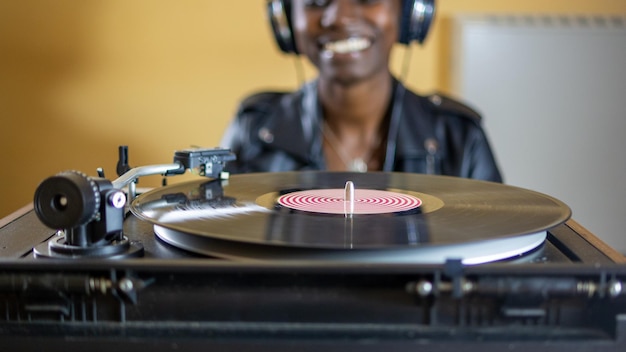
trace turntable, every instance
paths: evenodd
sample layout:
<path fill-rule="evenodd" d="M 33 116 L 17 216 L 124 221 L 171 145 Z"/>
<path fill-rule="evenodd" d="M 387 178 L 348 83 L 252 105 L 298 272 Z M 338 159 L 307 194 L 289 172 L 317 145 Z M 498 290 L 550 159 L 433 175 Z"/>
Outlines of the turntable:
<path fill-rule="evenodd" d="M 225 175 L 221 170 L 233 157 L 227 149 L 201 149 L 176 152 L 173 163 L 128 169 L 114 181 L 73 171 L 63 172 L 44 180 L 36 191 L 33 204 L 0 221 L 1 264 L 0 291 L 0 334 L 1 346 L 17 346 L 24 350 L 39 350 L 43 342 L 48 348 L 83 349 L 97 345 L 131 349 L 145 346 L 157 350 L 185 350 L 201 348 L 287 350 L 299 349 L 420 350 L 532 350 L 623 351 L 626 346 L 626 267 L 624 258 L 574 221 L 566 204 L 545 194 L 501 184 L 440 176 L 393 173 L 364 173 L 294 172 L 270 174 Z M 134 181 L 148 174 L 176 175 L 190 169 L 204 177 L 138 194 Z"/>

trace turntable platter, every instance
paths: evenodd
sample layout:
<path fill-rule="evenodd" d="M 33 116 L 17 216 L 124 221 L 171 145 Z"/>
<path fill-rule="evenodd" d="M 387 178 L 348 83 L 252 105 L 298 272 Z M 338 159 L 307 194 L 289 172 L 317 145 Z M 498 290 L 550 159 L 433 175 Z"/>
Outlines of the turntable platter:
<path fill-rule="evenodd" d="M 222 251 L 213 249 L 242 245 L 248 249 L 236 249 L 237 253 L 254 248 L 254 252 L 265 251 L 309 252 L 336 251 L 340 252 L 403 250 L 414 248 L 440 248 L 469 244 L 476 246 L 474 250 L 491 241 L 502 252 L 503 241 L 512 240 L 509 254 L 528 250 L 538 246 L 545 237 L 545 231 L 566 221 L 570 215 L 570 209 L 559 200 L 537 192 L 500 184 L 452 177 L 397 173 L 334 173 L 313 171 L 264 174 L 233 175 L 229 180 L 199 180 L 156 189 L 140 196 L 132 203 L 131 210 L 135 215 L 154 224 L 157 235 L 175 245 L 188 250 L 214 254 Z M 402 202 L 414 202 L 409 207 L 373 213 L 356 213 L 352 216 L 315 209 L 291 207 L 278 200 L 282 196 L 304 192 L 308 202 L 338 201 L 332 195 L 316 198 L 320 192 L 343 188 L 347 181 L 352 181 L 356 189 L 382 192 L 380 196 L 367 198 L 370 203 L 395 203 L 386 198 L 403 198 Z M 457 252 L 471 251 L 470 246 Z"/>

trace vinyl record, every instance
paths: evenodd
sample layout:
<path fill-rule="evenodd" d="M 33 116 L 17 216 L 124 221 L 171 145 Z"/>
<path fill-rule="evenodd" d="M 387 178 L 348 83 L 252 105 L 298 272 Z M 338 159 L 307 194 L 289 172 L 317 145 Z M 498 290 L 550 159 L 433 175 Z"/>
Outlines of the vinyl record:
<path fill-rule="evenodd" d="M 327 264 L 334 263 L 400 264 L 442 264 L 451 259 L 459 260 L 466 265 L 471 265 L 503 260 L 513 260 L 517 262 L 530 262 L 536 259 L 537 255 L 532 251 L 541 245 L 546 239 L 546 231 L 518 236 L 497 238 L 486 241 L 472 241 L 458 244 L 428 245 L 358 249 L 327 249 L 275 246 L 270 244 L 262 245 L 220 240 L 213 238 L 193 235 L 155 225 L 155 234 L 162 240 L 176 247 L 204 255 L 232 260 L 263 261 L 281 260 L 286 261 L 321 261 Z"/>
<path fill-rule="evenodd" d="M 132 204 L 131 210 L 137 216 L 155 224 L 155 232 L 164 240 L 182 248 L 200 253 L 227 256 L 249 256 L 251 252 L 276 253 L 291 258 L 296 253 L 325 257 L 337 254 L 377 251 L 386 255 L 413 249 L 438 251 L 445 247 L 469 245 L 455 249 L 455 256 L 476 251 L 491 242 L 493 248 L 479 256 L 498 259 L 519 254 L 540 245 L 546 230 L 562 223 L 570 217 L 570 209 L 561 201 L 541 193 L 496 183 L 451 177 L 398 173 L 334 173 L 315 171 L 233 175 L 229 180 L 199 180 L 156 189 L 139 196 Z M 354 185 L 353 202 L 346 203 L 346 184 L 350 180 Z M 224 254 L 224 247 L 242 246 Z M 346 205 L 354 207 L 353 211 L 345 212 Z"/>

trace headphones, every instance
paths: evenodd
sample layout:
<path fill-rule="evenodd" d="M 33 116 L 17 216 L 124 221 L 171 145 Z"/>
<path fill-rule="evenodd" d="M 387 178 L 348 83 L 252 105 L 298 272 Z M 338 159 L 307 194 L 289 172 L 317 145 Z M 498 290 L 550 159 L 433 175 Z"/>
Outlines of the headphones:
<path fill-rule="evenodd" d="M 435 9 L 434 0 L 402 0 L 399 36 L 397 41 L 402 44 L 407 45 L 413 41 L 421 44 L 425 39 L 434 16 Z M 291 53 L 298 54 L 292 28 L 291 14 L 292 0 L 267 0 L 267 9 L 272 31 L 275 39 L 281 51 L 285 53 Z"/>

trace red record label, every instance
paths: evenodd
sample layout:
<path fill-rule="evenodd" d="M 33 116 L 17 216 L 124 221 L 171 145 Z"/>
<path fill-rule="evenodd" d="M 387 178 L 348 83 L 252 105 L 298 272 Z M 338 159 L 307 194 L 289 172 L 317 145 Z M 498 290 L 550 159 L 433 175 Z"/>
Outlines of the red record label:
<path fill-rule="evenodd" d="M 347 202 L 344 197 L 345 189 L 319 189 L 317 190 L 308 190 L 295 192 L 283 195 L 278 198 L 278 203 L 281 205 L 291 209 L 309 212 L 332 214 L 346 214 Z M 419 207 L 423 203 L 419 198 L 406 194 L 388 191 L 363 189 L 354 189 L 354 205 L 353 214 L 382 214 L 409 211 Z"/>

